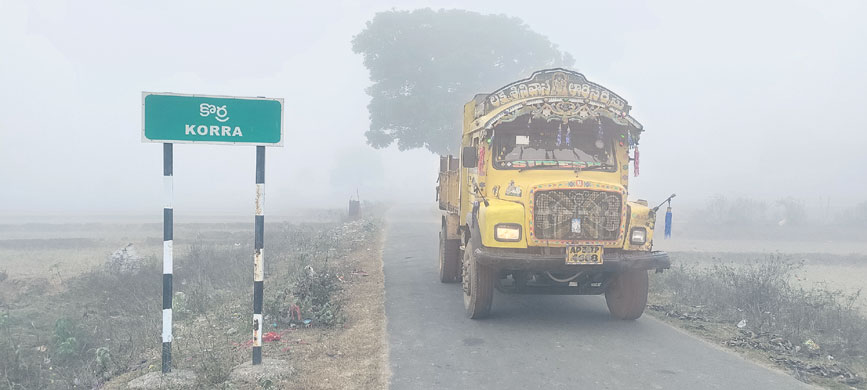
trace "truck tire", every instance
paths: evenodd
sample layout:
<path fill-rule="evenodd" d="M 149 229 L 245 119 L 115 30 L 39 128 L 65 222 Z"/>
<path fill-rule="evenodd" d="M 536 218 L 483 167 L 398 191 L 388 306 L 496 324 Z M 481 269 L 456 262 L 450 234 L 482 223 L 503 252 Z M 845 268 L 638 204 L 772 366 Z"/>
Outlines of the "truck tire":
<path fill-rule="evenodd" d="M 611 282 L 605 293 L 606 302 L 612 317 L 622 320 L 634 320 L 640 317 L 645 309 L 647 300 L 649 280 L 647 270 L 642 270 L 638 271 L 634 270 L 629 270 L 618 273 Z"/>
<path fill-rule="evenodd" d="M 460 244 L 460 240 L 456 239 L 445 239 L 445 229 L 439 233 L 440 244 L 439 245 L 439 275 L 441 283 L 454 283 L 460 281 L 461 273 Z"/>
<path fill-rule="evenodd" d="M 467 316 L 472 319 L 478 319 L 483 318 L 489 314 L 492 302 L 495 279 L 496 273 L 490 268 L 479 264 L 475 256 L 472 241 L 465 246 L 462 267 L 462 284 L 464 295 L 464 304 Z"/>

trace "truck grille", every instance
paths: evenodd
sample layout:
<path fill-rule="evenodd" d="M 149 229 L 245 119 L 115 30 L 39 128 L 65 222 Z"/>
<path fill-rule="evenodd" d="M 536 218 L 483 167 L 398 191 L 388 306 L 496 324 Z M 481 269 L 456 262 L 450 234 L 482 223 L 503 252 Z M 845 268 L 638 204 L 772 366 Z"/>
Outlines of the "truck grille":
<path fill-rule="evenodd" d="M 622 200 L 621 195 L 616 193 L 587 190 L 548 190 L 536 192 L 534 203 L 534 225 L 535 237 L 539 239 L 570 240 L 616 240 L 620 231 Z"/>

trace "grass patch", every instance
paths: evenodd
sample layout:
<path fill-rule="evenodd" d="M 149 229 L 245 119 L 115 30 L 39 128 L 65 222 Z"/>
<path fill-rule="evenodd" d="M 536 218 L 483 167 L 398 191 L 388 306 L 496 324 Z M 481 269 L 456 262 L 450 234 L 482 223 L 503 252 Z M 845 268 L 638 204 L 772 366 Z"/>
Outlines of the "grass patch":
<path fill-rule="evenodd" d="M 795 275 L 801 273 L 805 264 L 781 255 L 772 255 L 764 258 L 734 263 L 718 263 L 702 266 L 677 266 L 656 277 L 651 292 L 651 309 L 676 320 L 685 327 L 706 335 L 710 329 L 722 330 L 713 333 L 723 344 L 737 348 L 757 350 L 767 353 L 770 360 L 787 369 L 803 381 L 816 380 L 823 384 L 865 387 L 863 368 L 867 367 L 867 322 L 857 304 L 861 292 L 849 293 L 822 285 L 806 287 L 792 282 Z"/>
<path fill-rule="evenodd" d="M 124 272 L 98 267 L 78 275 L 64 276 L 56 292 L 33 284 L 38 281 L 1 280 L 29 291 L 0 301 L 0 389 L 43 389 L 112 386 L 112 379 L 121 376 L 128 379 L 160 368 L 162 266 L 159 258 L 145 257 L 137 268 Z M 216 224 L 205 226 L 192 244 L 176 249 L 173 304 L 174 324 L 173 360 L 175 369 L 189 369 L 196 372 L 200 388 L 225 388 L 231 367 L 250 359 L 252 303 L 252 231 L 226 230 Z M 266 230 L 265 331 L 280 333 L 305 326 L 327 328 L 342 324 L 344 301 L 342 282 L 352 270 L 342 265 L 349 254 L 378 237 L 379 224 L 371 219 L 346 223 L 332 222 L 269 225 Z M 291 360 L 289 348 L 268 343 L 265 354 Z M 295 306 L 301 310 L 294 320 L 287 315 Z"/>

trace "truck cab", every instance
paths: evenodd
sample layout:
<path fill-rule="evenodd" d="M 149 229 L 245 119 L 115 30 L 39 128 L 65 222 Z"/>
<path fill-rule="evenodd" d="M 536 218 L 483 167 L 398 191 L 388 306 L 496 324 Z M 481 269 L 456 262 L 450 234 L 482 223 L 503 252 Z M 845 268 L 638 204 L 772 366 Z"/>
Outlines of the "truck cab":
<path fill-rule="evenodd" d="M 466 313 L 471 318 L 482 318 L 490 312 L 494 288 L 507 293 L 573 294 L 604 294 L 612 316 L 619 319 L 634 319 L 640 317 L 646 305 L 649 269 L 660 271 L 671 266 L 667 254 L 652 250 L 656 212 L 646 201 L 629 201 L 629 166 L 643 130 L 642 125 L 629 115 L 630 106 L 617 94 L 588 80 L 580 73 L 558 68 L 535 72 L 530 78 L 512 83 L 491 93 L 478 95 L 465 105 L 460 157 L 441 156 L 438 191 L 439 207 L 443 212 L 440 236 L 440 281 L 462 283 Z"/>

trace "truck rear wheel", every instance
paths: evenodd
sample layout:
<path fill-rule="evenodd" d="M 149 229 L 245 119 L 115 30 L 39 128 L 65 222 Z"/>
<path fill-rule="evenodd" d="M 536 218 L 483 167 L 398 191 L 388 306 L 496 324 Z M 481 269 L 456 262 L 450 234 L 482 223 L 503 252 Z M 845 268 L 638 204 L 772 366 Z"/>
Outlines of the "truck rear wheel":
<path fill-rule="evenodd" d="M 612 317 L 623 320 L 633 320 L 638 318 L 642 315 L 646 305 L 649 285 L 648 272 L 644 270 L 639 271 L 633 270 L 619 272 L 611 282 L 605 292 L 606 302 Z"/>
<path fill-rule="evenodd" d="M 443 229 L 440 233 L 439 237 L 440 241 L 439 246 L 439 273 L 440 281 L 444 283 L 452 283 L 460 281 L 461 273 L 460 244 L 460 240 L 456 239 L 446 239 L 445 225 L 443 225 Z"/>
<path fill-rule="evenodd" d="M 467 316 L 472 319 L 477 319 L 482 318 L 488 315 L 490 311 L 492 302 L 495 278 L 496 275 L 491 268 L 479 264 L 475 256 L 473 245 L 470 241 L 465 247 L 462 265 L 462 284 L 464 295 L 464 304 Z"/>

